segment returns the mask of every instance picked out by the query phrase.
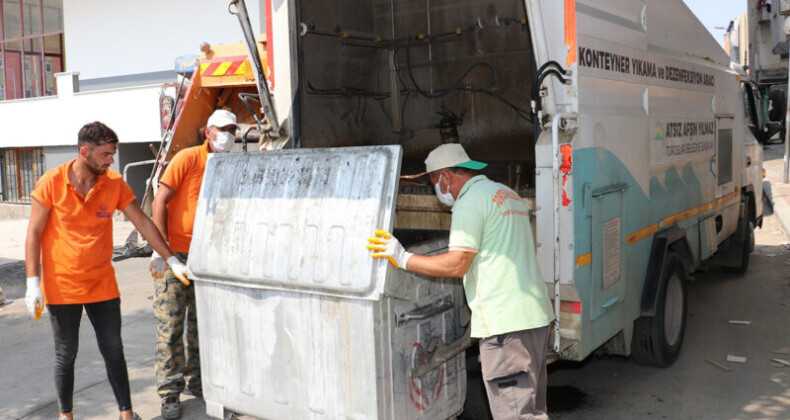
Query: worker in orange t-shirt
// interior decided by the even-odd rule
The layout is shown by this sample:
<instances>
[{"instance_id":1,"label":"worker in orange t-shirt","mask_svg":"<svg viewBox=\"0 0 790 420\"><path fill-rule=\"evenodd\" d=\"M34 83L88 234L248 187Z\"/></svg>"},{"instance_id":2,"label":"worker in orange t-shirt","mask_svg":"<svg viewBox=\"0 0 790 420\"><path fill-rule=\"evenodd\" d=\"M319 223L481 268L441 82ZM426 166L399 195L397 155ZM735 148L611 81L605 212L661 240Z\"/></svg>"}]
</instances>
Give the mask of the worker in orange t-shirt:
<instances>
[{"instance_id":1,"label":"worker in orange t-shirt","mask_svg":"<svg viewBox=\"0 0 790 420\"><path fill-rule=\"evenodd\" d=\"M53 331L55 344L55 382L60 411L59 420L73 420L74 363L77 355L80 322L84 308L93 326L122 420L140 419L132 410L128 375L121 336L120 294L111 262L113 251L113 212L121 210L153 248L166 257L171 270L187 283L186 266L176 258L150 218L145 215L137 203L134 194L119 173L108 169L117 150L118 138L115 132L99 121L83 125L78 134L78 157L47 172L39 180L34 190L25 248L27 281L26 306L36 319L40 316L45 299ZM43 295L39 270L40 262L42 266Z\"/></svg>"},{"instance_id":2,"label":"worker in orange t-shirt","mask_svg":"<svg viewBox=\"0 0 790 420\"><path fill-rule=\"evenodd\" d=\"M158 323L155 363L157 390L161 400L161 414L164 419L176 419L181 416L180 395L183 392L202 397L197 323L194 286L180 284L162 257L154 253L148 268L155 278L154 313ZM162 175L152 206L153 220L180 260L186 264L192 236L198 198L209 153L228 152L235 141L235 133L238 127L235 115L227 110L218 109L210 116L204 129L207 140L204 144L185 149L176 154ZM186 318L187 347L184 351L184 322Z\"/></svg>"}]
</instances>

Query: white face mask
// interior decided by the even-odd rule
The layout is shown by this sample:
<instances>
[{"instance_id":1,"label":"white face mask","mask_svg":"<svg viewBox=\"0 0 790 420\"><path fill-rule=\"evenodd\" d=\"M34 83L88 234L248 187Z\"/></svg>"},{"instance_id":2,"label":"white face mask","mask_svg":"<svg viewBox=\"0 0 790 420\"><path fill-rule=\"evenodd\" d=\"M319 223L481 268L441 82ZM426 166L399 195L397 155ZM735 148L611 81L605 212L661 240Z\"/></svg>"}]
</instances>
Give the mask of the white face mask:
<instances>
[{"instance_id":1,"label":"white face mask","mask_svg":"<svg viewBox=\"0 0 790 420\"><path fill-rule=\"evenodd\" d=\"M450 207L454 206L455 199L449 191L449 186L447 192L442 192L440 186L442 175L440 175L439 179L435 185L435 190L438 200L443 204Z\"/></svg>"},{"instance_id":2,"label":"white face mask","mask_svg":"<svg viewBox=\"0 0 790 420\"><path fill-rule=\"evenodd\" d=\"M215 133L215 139L211 141L212 148L214 152L220 153L229 152L235 140L235 135L232 133L216 130Z\"/></svg>"}]
</instances>

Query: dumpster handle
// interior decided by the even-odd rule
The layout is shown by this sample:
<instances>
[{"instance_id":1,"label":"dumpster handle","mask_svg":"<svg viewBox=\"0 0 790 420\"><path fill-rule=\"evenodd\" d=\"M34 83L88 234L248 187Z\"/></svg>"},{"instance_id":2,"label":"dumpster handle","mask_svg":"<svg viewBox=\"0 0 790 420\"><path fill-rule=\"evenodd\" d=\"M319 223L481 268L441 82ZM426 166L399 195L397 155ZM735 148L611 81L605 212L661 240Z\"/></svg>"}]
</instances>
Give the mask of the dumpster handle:
<instances>
[{"instance_id":1,"label":"dumpster handle","mask_svg":"<svg viewBox=\"0 0 790 420\"><path fill-rule=\"evenodd\" d=\"M448 297L444 297L427 305L413 309L413 310L405 313L399 314L397 320L397 327L412 320L421 320L429 318L453 308L454 304Z\"/></svg>"},{"instance_id":2,"label":"dumpster handle","mask_svg":"<svg viewBox=\"0 0 790 420\"><path fill-rule=\"evenodd\" d=\"M411 378L418 378L435 369L441 365L446 363L451 359L473 345L477 340L470 337L470 331L468 328L463 336L459 338L449 345L445 345L443 341L439 338L433 340L428 347L433 353L428 362L411 369L410 374Z\"/></svg>"}]
</instances>

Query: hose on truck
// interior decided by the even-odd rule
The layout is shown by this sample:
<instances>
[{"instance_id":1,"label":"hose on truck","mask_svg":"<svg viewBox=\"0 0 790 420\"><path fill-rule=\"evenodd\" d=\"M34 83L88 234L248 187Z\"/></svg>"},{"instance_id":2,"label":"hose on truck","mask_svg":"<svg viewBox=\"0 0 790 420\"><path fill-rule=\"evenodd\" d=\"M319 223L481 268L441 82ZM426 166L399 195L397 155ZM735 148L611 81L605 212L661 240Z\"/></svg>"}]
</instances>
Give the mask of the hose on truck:
<instances>
[{"instance_id":1,"label":"hose on truck","mask_svg":"<svg viewBox=\"0 0 790 420\"><path fill-rule=\"evenodd\" d=\"M529 112L519 107L497 92L499 91L508 92L516 95L525 100L529 100L527 95L513 88L500 88L496 71L490 63L484 62L479 62L472 65L466 70L450 88L440 89L435 90L436 93L425 92L419 85L414 76L410 56L411 43L407 43L406 52L406 65L409 77L415 90L422 96L430 99L440 98L459 91L463 92L482 93L487 95L505 104L516 112L519 117L529 122L532 122L532 117ZM489 69L493 80L490 88L464 88L458 86L468 77L470 73L478 67L485 67Z\"/></svg>"}]
</instances>

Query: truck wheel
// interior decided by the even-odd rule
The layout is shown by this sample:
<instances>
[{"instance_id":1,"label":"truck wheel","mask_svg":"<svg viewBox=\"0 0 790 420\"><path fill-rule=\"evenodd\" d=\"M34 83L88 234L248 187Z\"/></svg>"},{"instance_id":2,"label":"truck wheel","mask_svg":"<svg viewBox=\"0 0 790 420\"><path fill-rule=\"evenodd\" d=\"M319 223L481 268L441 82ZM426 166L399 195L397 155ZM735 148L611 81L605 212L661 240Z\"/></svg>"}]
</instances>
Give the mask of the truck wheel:
<instances>
[{"instance_id":1,"label":"truck wheel","mask_svg":"<svg viewBox=\"0 0 790 420\"><path fill-rule=\"evenodd\" d=\"M769 216L774 214L774 204L772 198L772 186L769 180L763 180L763 192L762 196L763 210L763 216Z\"/></svg>"},{"instance_id":2,"label":"truck wheel","mask_svg":"<svg viewBox=\"0 0 790 420\"><path fill-rule=\"evenodd\" d=\"M743 241L735 243L736 250L732 255L740 255L740 264L731 267L731 271L737 274L744 274L748 269L750 258L750 254L753 252L755 244L754 224L749 217L748 221L743 219L739 223L739 229L741 229L740 223L745 224L745 237Z\"/></svg>"},{"instance_id":3,"label":"truck wheel","mask_svg":"<svg viewBox=\"0 0 790 420\"><path fill-rule=\"evenodd\" d=\"M670 253L666 260L659 286L655 312L655 316L638 318L634 323L634 332L632 342L632 357L636 363L653 366L664 367L671 365L676 359L682 346L686 321L686 296L685 273L679 257L675 253Z\"/></svg>"},{"instance_id":4,"label":"truck wheel","mask_svg":"<svg viewBox=\"0 0 790 420\"><path fill-rule=\"evenodd\" d=\"M744 274L747 270L749 265L750 255L753 251L755 246L755 240L754 225L752 221L749 221L747 229L747 237L745 241L741 246L741 264L736 271L740 274Z\"/></svg>"}]
</instances>

